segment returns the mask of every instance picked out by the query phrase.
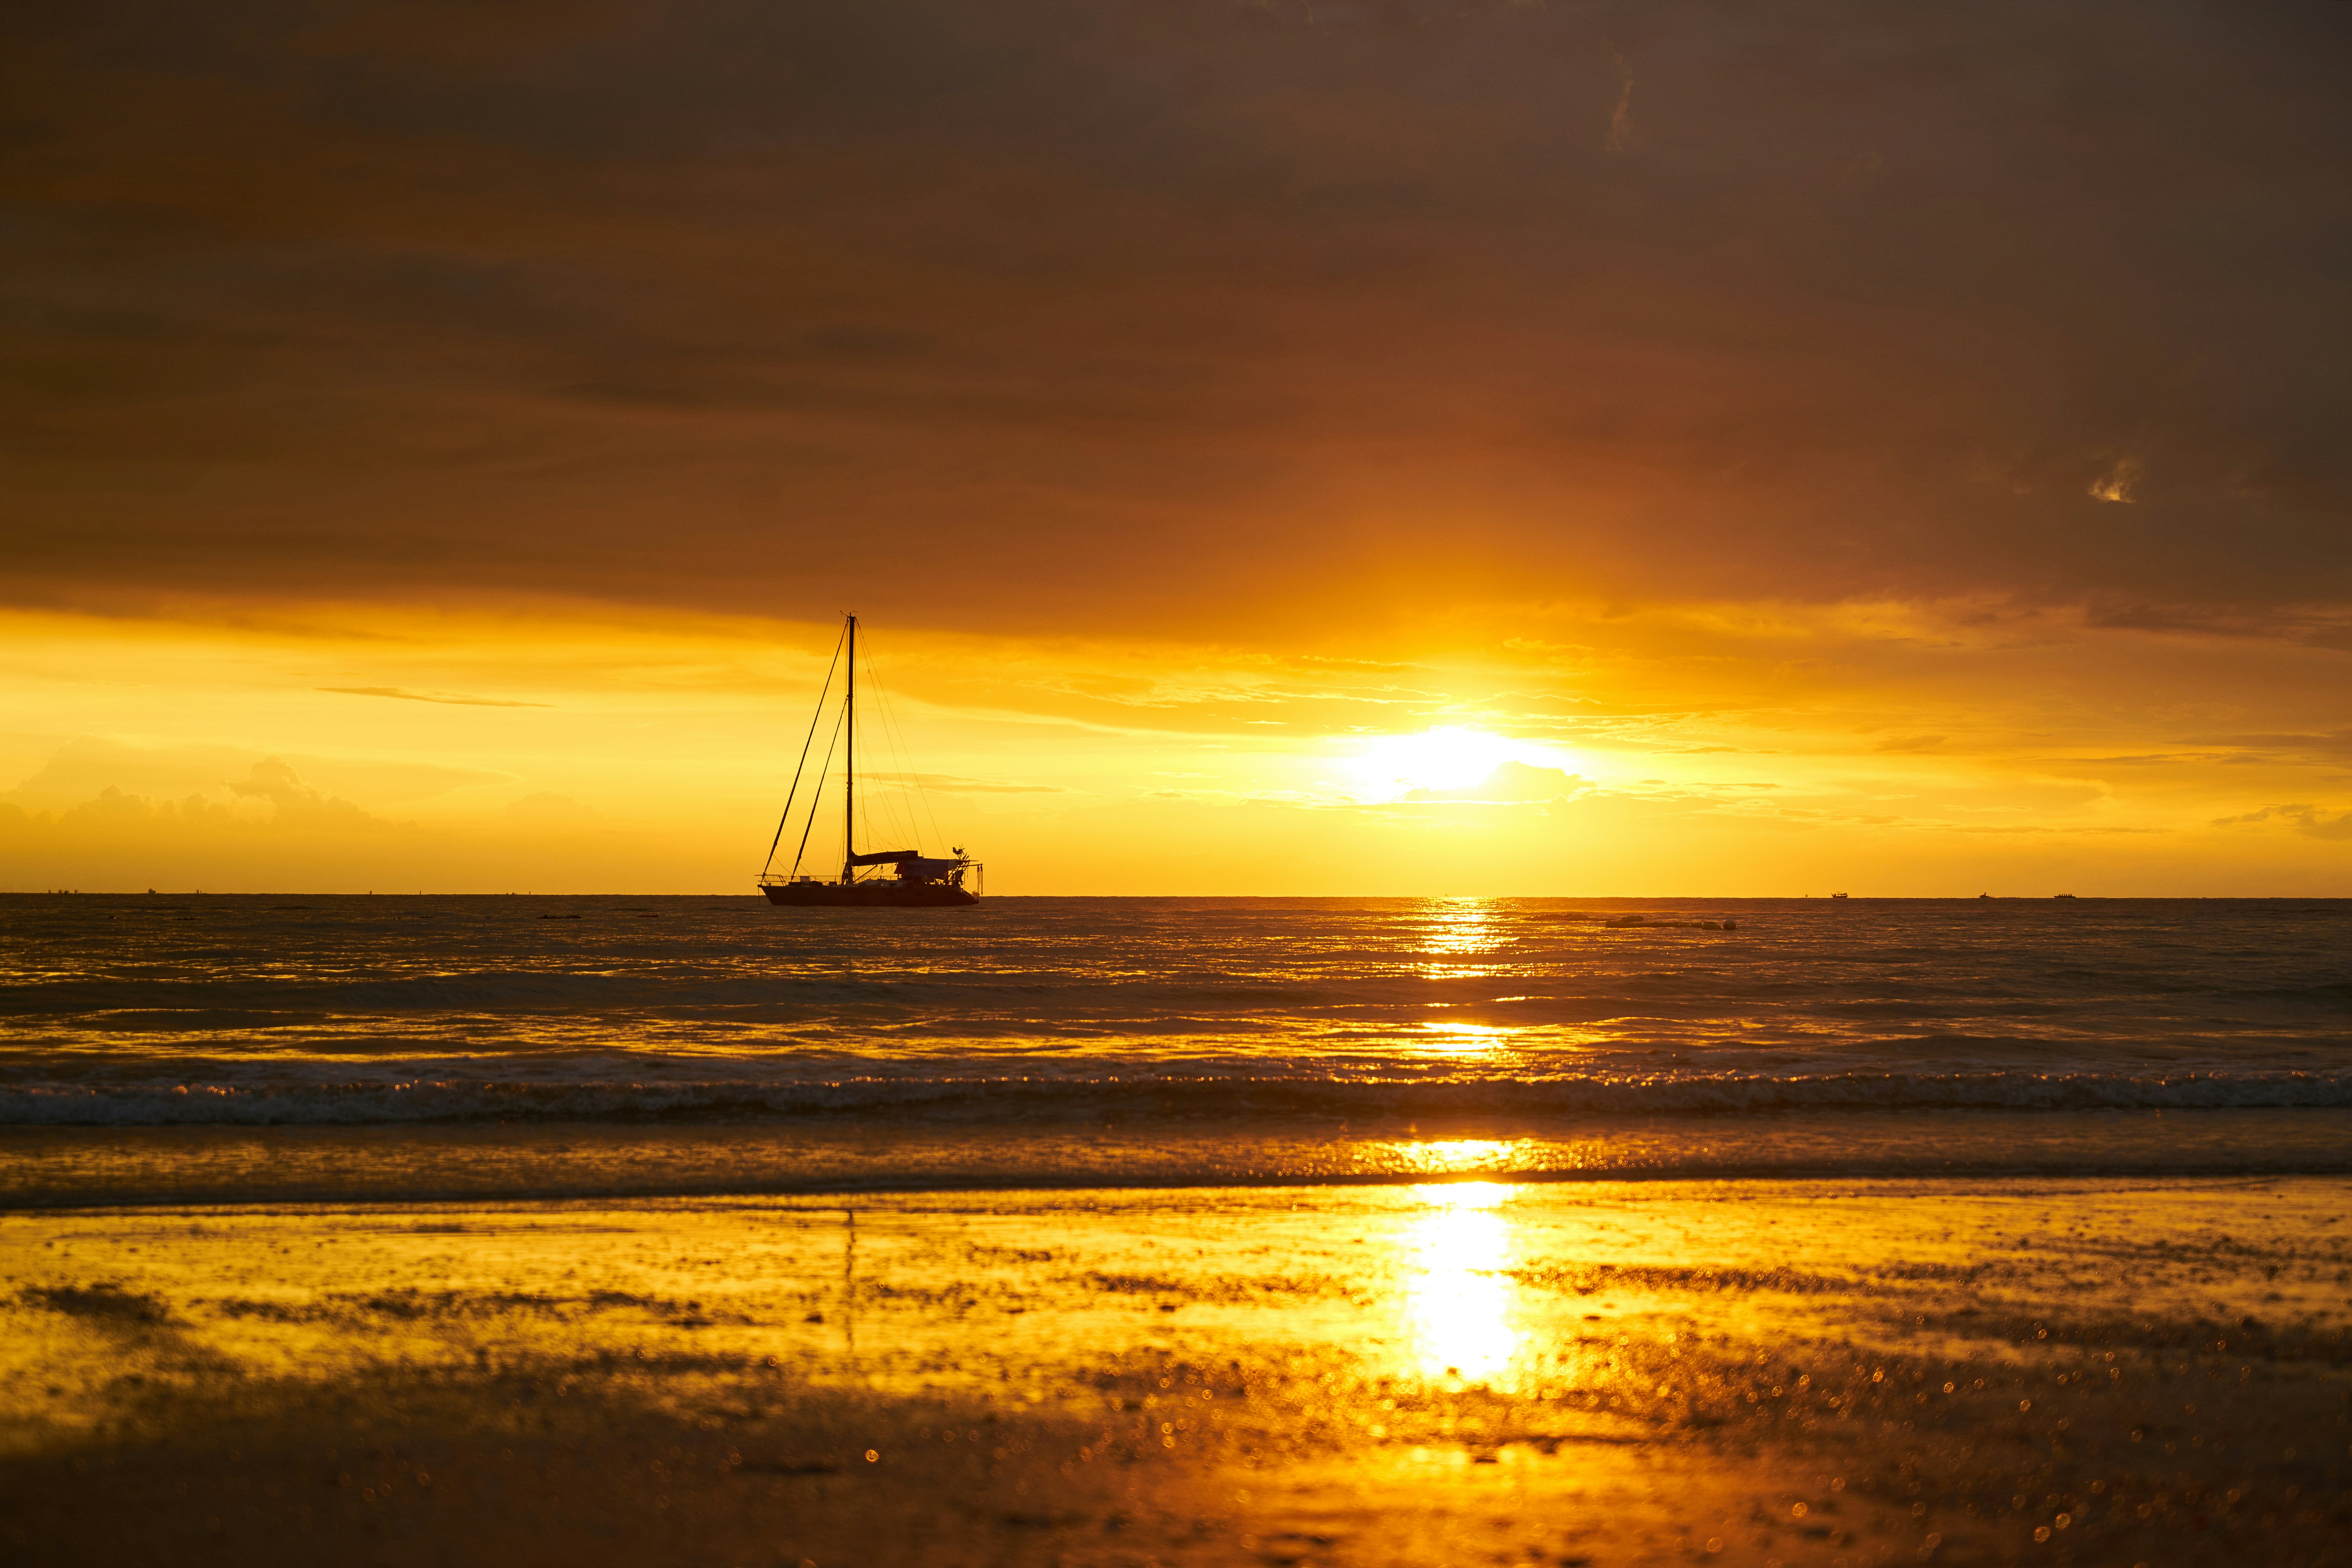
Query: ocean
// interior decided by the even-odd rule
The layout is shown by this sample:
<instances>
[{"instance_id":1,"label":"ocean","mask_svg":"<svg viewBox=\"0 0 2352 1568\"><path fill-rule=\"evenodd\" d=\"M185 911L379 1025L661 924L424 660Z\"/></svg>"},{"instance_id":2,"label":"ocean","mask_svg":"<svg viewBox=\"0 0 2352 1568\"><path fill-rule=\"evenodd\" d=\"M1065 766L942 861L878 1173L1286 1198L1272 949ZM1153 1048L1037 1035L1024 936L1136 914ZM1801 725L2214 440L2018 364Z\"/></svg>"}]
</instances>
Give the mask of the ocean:
<instances>
[{"instance_id":1,"label":"ocean","mask_svg":"<svg viewBox=\"0 0 2352 1568\"><path fill-rule=\"evenodd\" d=\"M970 910L778 910L752 899L137 897L0 899L0 1537L39 1563L344 1561L1188 1565L1730 1562L1816 1568L1916 1562L2336 1563L2352 1521L2342 1424L2351 1384L2352 902L992 899Z\"/></svg>"},{"instance_id":2,"label":"ocean","mask_svg":"<svg viewBox=\"0 0 2352 1568\"><path fill-rule=\"evenodd\" d=\"M1540 1179L1764 1175L2323 1173L2352 1172L2352 900L994 898L967 910L782 910L749 897L6 895L0 918L0 1203L30 1207L85 1204L1405 1181L1464 1175Z\"/></svg>"}]
</instances>

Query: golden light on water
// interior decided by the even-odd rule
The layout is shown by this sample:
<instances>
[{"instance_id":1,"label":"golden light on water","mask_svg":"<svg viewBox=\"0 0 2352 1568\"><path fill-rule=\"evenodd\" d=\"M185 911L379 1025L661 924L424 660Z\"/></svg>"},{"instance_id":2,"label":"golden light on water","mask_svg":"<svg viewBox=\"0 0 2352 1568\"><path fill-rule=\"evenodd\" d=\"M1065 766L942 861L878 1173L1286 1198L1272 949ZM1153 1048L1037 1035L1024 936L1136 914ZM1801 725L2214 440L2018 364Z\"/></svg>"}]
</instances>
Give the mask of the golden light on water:
<instances>
[{"instance_id":1,"label":"golden light on water","mask_svg":"<svg viewBox=\"0 0 2352 1568\"><path fill-rule=\"evenodd\" d=\"M1506 1047L1518 1031L1506 1026L1429 1021L1422 1024L1421 1028L1430 1038L1428 1045L1432 1054L1444 1057L1471 1058L1483 1056Z\"/></svg>"},{"instance_id":2,"label":"golden light on water","mask_svg":"<svg viewBox=\"0 0 2352 1568\"><path fill-rule=\"evenodd\" d=\"M1515 1251L1513 1226L1498 1207L1512 1188L1496 1183L1460 1183L1414 1189L1429 1207L1412 1223L1402 1240L1407 1266L1403 1301L1417 1370L1432 1377L1457 1377L1467 1383L1497 1383L1508 1369L1523 1337L1514 1320L1516 1285L1501 1272L1510 1266Z\"/></svg>"},{"instance_id":3,"label":"golden light on water","mask_svg":"<svg viewBox=\"0 0 2352 1568\"><path fill-rule=\"evenodd\" d=\"M1501 935L1491 903L1483 900L1447 900L1431 905L1430 926L1423 938L1425 950L1433 954L1463 954L1485 952L1496 946Z\"/></svg>"},{"instance_id":4,"label":"golden light on water","mask_svg":"<svg viewBox=\"0 0 2352 1568\"><path fill-rule=\"evenodd\" d=\"M1395 1156L1402 1166L1434 1175L1514 1168L1517 1158L1532 1152L1536 1145L1530 1140L1455 1139L1421 1141L1395 1145ZM1493 1184L1475 1183L1461 1188L1431 1189L1444 1192L1491 1188Z\"/></svg>"},{"instance_id":5,"label":"golden light on water","mask_svg":"<svg viewBox=\"0 0 2352 1568\"><path fill-rule=\"evenodd\" d=\"M1422 937L1424 954L1431 960L1419 968L1423 978L1478 978L1497 973L1492 965L1475 961L1498 952L1505 940L1493 906L1486 900L1464 899L1433 901L1428 910L1429 923Z\"/></svg>"}]
</instances>

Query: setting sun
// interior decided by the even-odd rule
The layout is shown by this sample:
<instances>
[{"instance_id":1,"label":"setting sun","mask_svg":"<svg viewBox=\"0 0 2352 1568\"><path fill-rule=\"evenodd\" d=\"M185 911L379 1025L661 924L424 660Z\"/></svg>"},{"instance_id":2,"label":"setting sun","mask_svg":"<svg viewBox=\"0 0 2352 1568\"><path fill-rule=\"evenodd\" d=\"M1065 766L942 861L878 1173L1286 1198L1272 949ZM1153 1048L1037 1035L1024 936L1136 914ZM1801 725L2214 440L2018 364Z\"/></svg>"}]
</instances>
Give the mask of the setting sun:
<instances>
[{"instance_id":1,"label":"setting sun","mask_svg":"<svg viewBox=\"0 0 2352 1568\"><path fill-rule=\"evenodd\" d=\"M1458 790L1480 783L1503 763L1519 758L1526 748L1503 737L1462 726L1440 726L1412 734L1382 736L1370 742L1351 764L1355 772L1374 789L1397 794L1412 790Z\"/></svg>"}]
</instances>

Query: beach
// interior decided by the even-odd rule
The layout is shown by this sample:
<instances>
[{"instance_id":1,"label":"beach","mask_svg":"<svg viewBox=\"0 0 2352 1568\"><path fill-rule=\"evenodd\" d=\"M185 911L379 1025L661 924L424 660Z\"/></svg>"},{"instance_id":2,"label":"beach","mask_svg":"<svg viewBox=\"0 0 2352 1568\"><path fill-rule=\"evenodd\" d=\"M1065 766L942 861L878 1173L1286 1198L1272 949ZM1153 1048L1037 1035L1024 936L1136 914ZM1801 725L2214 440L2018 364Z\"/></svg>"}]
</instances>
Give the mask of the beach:
<instances>
[{"instance_id":1,"label":"beach","mask_svg":"<svg viewBox=\"0 0 2352 1568\"><path fill-rule=\"evenodd\" d=\"M867 1196L846 1205L750 1199L17 1212L5 1219L7 1531L26 1562L312 1561L1033 1563L2326 1563L2343 1559L2351 1371L2343 1178L2160 1181L1577 1183Z\"/></svg>"}]
</instances>

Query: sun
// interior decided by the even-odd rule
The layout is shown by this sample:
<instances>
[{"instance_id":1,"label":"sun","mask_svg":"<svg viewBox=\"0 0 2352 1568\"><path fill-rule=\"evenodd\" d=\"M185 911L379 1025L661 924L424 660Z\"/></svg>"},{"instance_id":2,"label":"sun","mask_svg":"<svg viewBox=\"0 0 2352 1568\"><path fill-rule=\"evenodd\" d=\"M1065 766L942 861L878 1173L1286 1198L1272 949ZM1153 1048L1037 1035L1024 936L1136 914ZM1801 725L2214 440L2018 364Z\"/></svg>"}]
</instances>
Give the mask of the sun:
<instances>
[{"instance_id":1,"label":"sun","mask_svg":"<svg viewBox=\"0 0 2352 1568\"><path fill-rule=\"evenodd\" d=\"M1465 788L1485 780L1498 765L1518 755L1524 748L1505 738L1465 726L1440 726L1415 734L1383 736L1371 740L1350 765L1367 784L1391 794L1417 789L1451 790Z\"/></svg>"}]
</instances>

